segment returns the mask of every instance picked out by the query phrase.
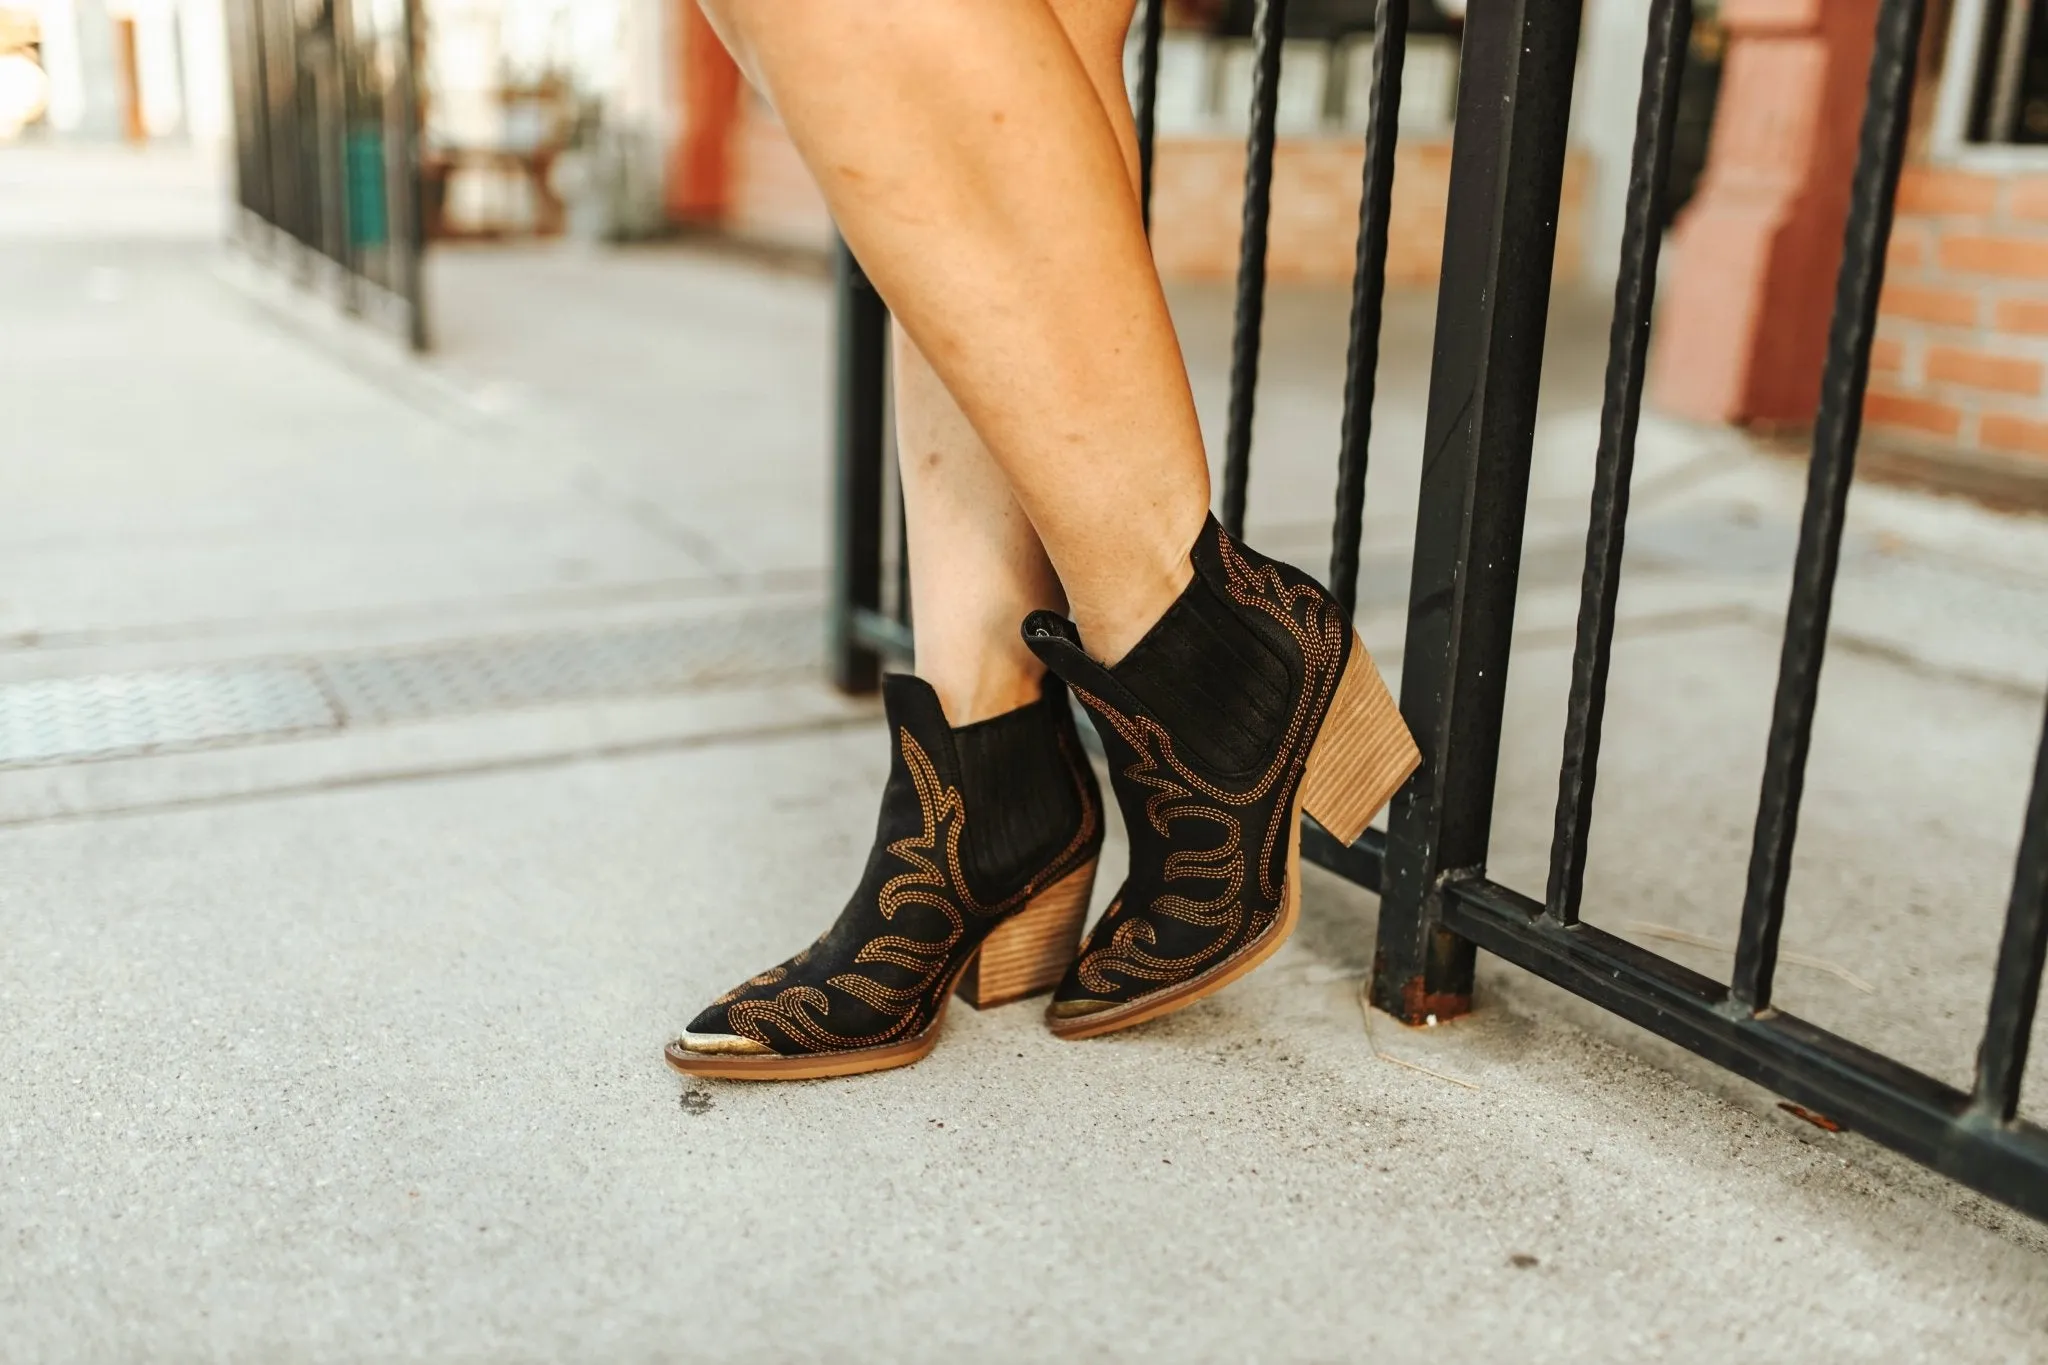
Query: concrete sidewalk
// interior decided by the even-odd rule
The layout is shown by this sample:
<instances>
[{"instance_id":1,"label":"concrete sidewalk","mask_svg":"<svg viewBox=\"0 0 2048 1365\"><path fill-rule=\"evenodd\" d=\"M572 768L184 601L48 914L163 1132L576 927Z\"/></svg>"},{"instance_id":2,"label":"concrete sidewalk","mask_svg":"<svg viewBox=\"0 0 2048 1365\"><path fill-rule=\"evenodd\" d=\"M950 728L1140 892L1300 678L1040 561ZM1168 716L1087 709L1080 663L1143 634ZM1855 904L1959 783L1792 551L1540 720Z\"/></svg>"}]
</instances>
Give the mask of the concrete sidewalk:
<instances>
[{"instance_id":1,"label":"concrete sidewalk","mask_svg":"<svg viewBox=\"0 0 2048 1365\"><path fill-rule=\"evenodd\" d=\"M433 278L442 353L417 366L248 285L212 243L195 174L188 220L131 205L94 171L40 167L65 202L0 218L0 731L35 698L45 756L0 774L0 1354L11 1359L993 1360L1704 1359L2048 1359L2048 1229L1995 1207L1500 966L1484 962L1478 1014L1426 1032L1360 1010L1375 903L1315 872L1296 939L1246 982L1168 1021L1083 1045L1055 1043L1030 1005L952 1016L938 1052L916 1068L847 1082L763 1087L679 1083L658 1048L707 996L808 940L838 904L864 853L886 760L871 710L817 684L830 297L817 274L674 250L443 252ZM1970 1065L2048 676L2048 527L1870 488L1856 497L1787 933L1786 1007L1950 1079ZM1729 435L1651 423L1645 434L1587 914L1707 972L1725 969L1746 855L1802 471ZM1564 300L1549 374L1496 831L1496 876L1539 888L1549 833L1603 325L1596 305ZM1256 543L1314 564L1324 546L1342 353L1342 299L1281 293L1271 308L1251 516ZM1397 669L1431 303L1393 300L1368 519L1366 635ZM1220 418L1228 298L1199 290L1176 298L1207 419Z\"/></svg>"}]
</instances>

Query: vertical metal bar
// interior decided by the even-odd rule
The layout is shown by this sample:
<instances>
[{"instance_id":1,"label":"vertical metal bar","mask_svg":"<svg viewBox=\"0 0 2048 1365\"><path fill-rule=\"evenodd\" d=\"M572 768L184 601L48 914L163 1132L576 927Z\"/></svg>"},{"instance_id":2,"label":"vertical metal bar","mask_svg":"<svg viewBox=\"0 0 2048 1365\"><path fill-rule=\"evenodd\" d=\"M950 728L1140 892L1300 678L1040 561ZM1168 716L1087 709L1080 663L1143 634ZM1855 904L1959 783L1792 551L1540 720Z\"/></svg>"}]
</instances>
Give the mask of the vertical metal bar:
<instances>
[{"instance_id":1,"label":"vertical metal bar","mask_svg":"<svg viewBox=\"0 0 2048 1365\"><path fill-rule=\"evenodd\" d=\"M336 137L339 170L338 213L340 227L339 258L343 266L342 303L346 312L357 315L362 311L364 259L358 243L363 235L362 225L357 222L351 149L356 117L356 100L359 72L357 27L352 0L332 0L331 10L338 89L335 102L338 113Z\"/></svg>"},{"instance_id":2,"label":"vertical metal bar","mask_svg":"<svg viewBox=\"0 0 2048 1365\"><path fill-rule=\"evenodd\" d=\"M1409 5L1408 0L1378 0L1373 41L1373 74L1354 275L1329 586L1347 612L1355 612L1364 498L1382 320L1386 260Z\"/></svg>"},{"instance_id":3,"label":"vertical metal bar","mask_svg":"<svg viewBox=\"0 0 2048 1365\"><path fill-rule=\"evenodd\" d=\"M1987 123L1990 142L2014 142L2018 130L2022 88L2031 28L2033 0L2006 0L1994 67L1994 83Z\"/></svg>"},{"instance_id":4,"label":"vertical metal bar","mask_svg":"<svg viewBox=\"0 0 2048 1365\"><path fill-rule=\"evenodd\" d=\"M855 613L879 611L883 577L882 542L885 463L887 309L844 242L837 244L838 337L837 344L832 598L830 603L828 650L833 683L845 693L872 692L879 684L879 655L858 641Z\"/></svg>"},{"instance_id":5,"label":"vertical metal bar","mask_svg":"<svg viewBox=\"0 0 2048 1365\"><path fill-rule=\"evenodd\" d=\"M266 72L271 107L273 167L276 185L276 222L295 243L303 244L308 238L304 183L303 110L299 96L299 48L295 15L283 0L266 0L264 7ZM294 264L303 275L303 254L293 249Z\"/></svg>"},{"instance_id":6,"label":"vertical metal bar","mask_svg":"<svg viewBox=\"0 0 2048 1365\"><path fill-rule=\"evenodd\" d=\"M1998 1122L2010 1122L2016 1117L2033 1024L2048 953L2048 728L2044 728L1991 995L1986 1031L1979 1052L1974 1108Z\"/></svg>"},{"instance_id":7,"label":"vertical metal bar","mask_svg":"<svg viewBox=\"0 0 2048 1365\"><path fill-rule=\"evenodd\" d=\"M237 201L246 214L257 212L262 187L256 169L256 145L261 132L256 117L257 101L251 86L251 72L258 62L250 30L247 0L228 0L223 9L223 26L228 56L235 145L236 193ZM238 227L246 229L246 218L238 220Z\"/></svg>"},{"instance_id":8,"label":"vertical metal bar","mask_svg":"<svg viewBox=\"0 0 2048 1365\"><path fill-rule=\"evenodd\" d=\"M1372 995L1374 1004L1410 1022L1469 1009L1474 949L1442 926L1444 881L1483 870L1488 844L1580 19L1574 0L1489 0L1468 9L1450 183L1401 699L1423 753L1423 765L1392 807Z\"/></svg>"},{"instance_id":9,"label":"vertical metal bar","mask_svg":"<svg viewBox=\"0 0 2048 1365\"><path fill-rule=\"evenodd\" d=\"M296 167L297 123L286 94L290 80L295 79L296 59L287 23L280 24L278 0L259 0L258 21L262 28L264 92L269 128L271 203L270 221L284 233L297 234L299 220Z\"/></svg>"},{"instance_id":10,"label":"vertical metal bar","mask_svg":"<svg viewBox=\"0 0 2048 1365\"><path fill-rule=\"evenodd\" d=\"M1615 299L1570 694L1546 904L1547 914L1563 923L1578 923L1621 572L1634 456L1650 334L1662 231L1664 190L1668 181L1679 94L1692 23L1693 0L1652 0Z\"/></svg>"},{"instance_id":11,"label":"vertical metal bar","mask_svg":"<svg viewBox=\"0 0 2048 1365\"><path fill-rule=\"evenodd\" d=\"M1242 534L1245 511L1252 424L1257 384L1264 298L1271 187L1275 150L1277 110L1287 0L1259 0L1253 23L1254 63L1234 332L1221 508L1221 522L1233 534Z\"/></svg>"},{"instance_id":12,"label":"vertical metal bar","mask_svg":"<svg viewBox=\"0 0 2048 1365\"><path fill-rule=\"evenodd\" d=\"M1914 68L1922 24L1923 0L1880 0L1876 37L1814 439L1808 487L1793 575L1781 663L1731 987L1735 999L1752 1010L1763 1011L1770 1001L1839 552L1861 421L1862 407L1895 194L1909 122Z\"/></svg>"},{"instance_id":13,"label":"vertical metal bar","mask_svg":"<svg viewBox=\"0 0 2048 1365\"><path fill-rule=\"evenodd\" d=\"M892 321L886 324L884 335L882 394L882 450L881 476L884 486L883 500L889 509L883 516L883 524L891 528L892 539L882 552L889 566L886 573L893 581L889 596L890 614L903 629L902 639L913 639L914 604L911 586L911 557L908 532L908 502L903 474L902 440L898 424L895 361L899 330Z\"/></svg>"},{"instance_id":14,"label":"vertical metal bar","mask_svg":"<svg viewBox=\"0 0 2048 1365\"><path fill-rule=\"evenodd\" d=\"M424 281L425 217L422 186L423 132L417 68L422 38L420 0L404 0L401 40L403 46L397 82L399 156L396 179L402 198L393 208L392 240L397 274L397 291L406 305L409 343L416 352L426 352L432 343Z\"/></svg>"},{"instance_id":15,"label":"vertical metal bar","mask_svg":"<svg viewBox=\"0 0 2048 1365\"><path fill-rule=\"evenodd\" d=\"M1150 233L1156 148L1158 87L1166 0L1145 0L1142 22L1139 70L1134 102L1140 171L1141 210L1145 227Z\"/></svg>"},{"instance_id":16,"label":"vertical metal bar","mask_svg":"<svg viewBox=\"0 0 2048 1365\"><path fill-rule=\"evenodd\" d=\"M345 19L347 0L329 0L321 28L312 30L307 50L314 166L319 233L318 250L328 259L322 273L331 279L338 273L345 293L351 270L347 195L346 140L348 72L341 21Z\"/></svg>"},{"instance_id":17,"label":"vertical metal bar","mask_svg":"<svg viewBox=\"0 0 2048 1365\"><path fill-rule=\"evenodd\" d=\"M907 528L907 505L902 496L900 478L897 484L895 503L895 586L894 615L896 620L907 629L913 624L913 603L911 590L910 557Z\"/></svg>"},{"instance_id":18,"label":"vertical metal bar","mask_svg":"<svg viewBox=\"0 0 2048 1365\"><path fill-rule=\"evenodd\" d=\"M379 127L381 131L385 222L380 284L395 297L405 300L407 255L411 251L412 225L416 220L423 241L428 221L422 166L413 161L406 134L409 122L405 115L405 69L410 60L398 51L405 41L402 9L396 29L384 22L386 15L378 13L377 42L388 50L377 59Z\"/></svg>"}]
</instances>

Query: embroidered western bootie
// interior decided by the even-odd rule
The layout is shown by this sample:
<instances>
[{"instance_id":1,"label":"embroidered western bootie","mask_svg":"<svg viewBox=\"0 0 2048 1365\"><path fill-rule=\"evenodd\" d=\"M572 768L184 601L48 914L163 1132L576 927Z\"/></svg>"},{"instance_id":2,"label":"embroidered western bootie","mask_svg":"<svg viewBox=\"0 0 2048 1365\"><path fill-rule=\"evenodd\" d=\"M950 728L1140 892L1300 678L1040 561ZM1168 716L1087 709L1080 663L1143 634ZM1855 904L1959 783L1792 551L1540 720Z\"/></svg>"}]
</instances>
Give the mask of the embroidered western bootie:
<instances>
[{"instance_id":1,"label":"embroidered western bootie","mask_svg":"<svg viewBox=\"0 0 2048 1365\"><path fill-rule=\"evenodd\" d=\"M959 729L948 726L935 691L913 675L889 675L883 691L894 755L875 839L861 883L831 929L804 951L720 997L665 1052L671 1065L691 1075L740 1079L802 1079L879 1070L914 1063L934 1047L949 997L954 991L981 1009L1052 989L1070 963L1088 907L1102 831L1099 788L1077 736L1065 686L1048 674L1039 702Z\"/></svg>"},{"instance_id":2,"label":"embroidered western bootie","mask_svg":"<svg viewBox=\"0 0 2048 1365\"><path fill-rule=\"evenodd\" d=\"M1242 546L1211 518L1192 549L1194 580L1147 634L1116 666L1105 667L1086 654L1073 624L1055 613L1035 612L1023 623L1026 641L1087 706L1103 743L1130 840L1129 876L1056 991L1047 1018L1054 1033L1077 1039L1124 1028L1181 1008L1242 976L1278 949L1295 926L1299 899L1299 814L1304 808L1343 843L1351 844L1419 763L1419 753L1371 659L1335 599L1309 576Z\"/></svg>"}]
</instances>

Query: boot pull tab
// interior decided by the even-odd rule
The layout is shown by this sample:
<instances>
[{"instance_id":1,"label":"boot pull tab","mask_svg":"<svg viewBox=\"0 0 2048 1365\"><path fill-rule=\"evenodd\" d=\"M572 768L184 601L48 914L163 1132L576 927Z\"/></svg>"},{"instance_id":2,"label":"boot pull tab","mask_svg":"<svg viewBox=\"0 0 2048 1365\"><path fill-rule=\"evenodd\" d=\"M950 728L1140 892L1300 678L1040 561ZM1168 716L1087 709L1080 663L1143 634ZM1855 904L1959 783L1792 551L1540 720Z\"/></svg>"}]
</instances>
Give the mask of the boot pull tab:
<instances>
[{"instance_id":1,"label":"boot pull tab","mask_svg":"<svg viewBox=\"0 0 2048 1365\"><path fill-rule=\"evenodd\" d=\"M1099 696L1107 692L1122 694L1122 688L1114 676L1081 647L1081 633L1072 622L1057 612L1032 612L1024 621L1024 644L1070 688L1082 688Z\"/></svg>"},{"instance_id":2,"label":"boot pull tab","mask_svg":"<svg viewBox=\"0 0 2048 1365\"><path fill-rule=\"evenodd\" d=\"M1022 623L1021 634L1024 641L1046 666L1068 682L1082 681L1086 676L1085 669L1101 669L1086 653L1081 644L1078 630L1072 621L1057 612L1038 610L1028 614Z\"/></svg>"},{"instance_id":3,"label":"boot pull tab","mask_svg":"<svg viewBox=\"0 0 2048 1365\"><path fill-rule=\"evenodd\" d=\"M1110 670L1084 651L1077 628L1072 621L1057 612L1041 610L1030 613L1024 620L1021 631L1025 643L1046 667L1072 688L1078 688L1109 701L1132 714L1142 713L1143 708Z\"/></svg>"}]
</instances>

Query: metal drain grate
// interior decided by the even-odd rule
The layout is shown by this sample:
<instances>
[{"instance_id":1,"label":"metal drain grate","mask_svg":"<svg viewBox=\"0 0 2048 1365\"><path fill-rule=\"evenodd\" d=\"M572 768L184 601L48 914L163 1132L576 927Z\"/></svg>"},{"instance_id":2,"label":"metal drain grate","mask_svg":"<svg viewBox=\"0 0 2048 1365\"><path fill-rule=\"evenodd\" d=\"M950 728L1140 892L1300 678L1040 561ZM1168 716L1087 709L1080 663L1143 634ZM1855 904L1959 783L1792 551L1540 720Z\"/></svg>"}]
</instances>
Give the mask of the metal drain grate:
<instances>
[{"instance_id":1,"label":"metal drain grate","mask_svg":"<svg viewBox=\"0 0 2048 1365\"><path fill-rule=\"evenodd\" d=\"M822 619L814 608L666 623L657 626L474 643L409 652L318 661L312 667L349 724L375 724L581 698L678 690L819 667L822 659Z\"/></svg>"},{"instance_id":2,"label":"metal drain grate","mask_svg":"<svg viewBox=\"0 0 2048 1365\"><path fill-rule=\"evenodd\" d=\"M0 765L13 765L177 747L231 739L253 739L336 727L341 721L307 670L289 665L260 665L233 669L180 670L29 681L0 685Z\"/></svg>"},{"instance_id":3,"label":"metal drain grate","mask_svg":"<svg viewBox=\"0 0 2048 1365\"><path fill-rule=\"evenodd\" d=\"M0 684L0 768L114 757L583 699L659 693L815 671L822 665L822 619L816 607L764 610L633 627L468 642L418 649L221 668L176 670Z\"/></svg>"}]
</instances>

